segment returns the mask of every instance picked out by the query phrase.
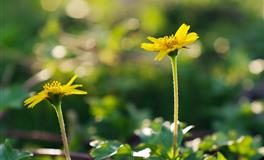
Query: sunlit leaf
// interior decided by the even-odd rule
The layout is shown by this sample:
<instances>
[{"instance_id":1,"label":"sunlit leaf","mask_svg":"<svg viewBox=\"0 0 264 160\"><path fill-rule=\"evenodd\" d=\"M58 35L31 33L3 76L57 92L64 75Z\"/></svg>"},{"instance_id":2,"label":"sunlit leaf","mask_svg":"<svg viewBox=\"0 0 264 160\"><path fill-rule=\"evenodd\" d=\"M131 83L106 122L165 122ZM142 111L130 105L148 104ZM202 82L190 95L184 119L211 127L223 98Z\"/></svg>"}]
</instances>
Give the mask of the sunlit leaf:
<instances>
[{"instance_id":1,"label":"sunlit leaf","mask_svg":"<svg viewBox=\"0 0 264 160\"><path fill-rule=\"evenodd\" d=\"M227 160L223 154L219 152L217 152L217 160Z\"/></svg>"},{"instance_id":2,"label":"sunlit leaf","mask_svg":"<svg viewBox=\"0 0 264 160\"><path fill-rule=\"evenodd\" d=\"M116 141L108 141L106 142L100 142L96 144L94 143L95 148L91 151L91 155L96 159L94 160L101 160L112 157L112 156L121 157L132 157L132 152L131 147L127 144L122 144Z\"/></svg>"},{"instance_id":3,"label":"sunlit leaf","mask_svg":"<svg viewBox=\"0 0 264 160\"><path fill-rule=\"evenodd\" d=\"M94 160L104 160L102 159L108 158L112 156L117 153L118 150L122 144L118 142L114 141L110 141L108 142L103 142L101 143L95 148L91 151L91 155L96 159Z\"/></svg>"}]
</instances>

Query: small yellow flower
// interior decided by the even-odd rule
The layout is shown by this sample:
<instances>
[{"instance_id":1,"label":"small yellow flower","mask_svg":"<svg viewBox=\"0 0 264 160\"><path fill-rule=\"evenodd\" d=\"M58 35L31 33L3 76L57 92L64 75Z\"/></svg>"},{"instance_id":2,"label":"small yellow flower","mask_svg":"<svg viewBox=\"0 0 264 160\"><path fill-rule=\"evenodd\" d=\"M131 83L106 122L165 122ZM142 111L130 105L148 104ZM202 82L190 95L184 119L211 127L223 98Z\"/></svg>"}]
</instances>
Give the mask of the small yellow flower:
<instances>
[{"instance_id":1,"label":"small yellow flower","mask_svg":"<svg viewBox=\"0 0 264 160\"><path fill-rule=\"evenodd\" d=\"M148 37L147 39L154 43L142 43L140 47L148 51L157 51L160 53L154 59L159 61L161 60L167 55L171 52L175 50L180 49L184 47L189 44L193 43L195 41L199 38L198 34L194 32L188 33L190 26L185 24L182 24L175 34L170 36L166 36L161 38Z\"/></svg>"},{"instance_id":2,"label":"small yellow flower","mask_svg":"<svg viewBox=\"0 0 264 160\"><path fill-rule=\"evenodd\" d=\"M46 99L48 100L51 96L55 95L59 95L61 97L70 95L75 94L79 95L83 94L87 94L87 92L77 89L75 88L82 87L82 85L80 84L71 85L76 80L77 76L75 76L77 75L73 76L67 84L63 85L61 85L61 83L57 81L54 81L50 83L46 83L43 87L43 90L35 95L25 100L24 103L26 106L27 104L29 108L32 108L37 104Z\"/></svg>"}]
</instances>

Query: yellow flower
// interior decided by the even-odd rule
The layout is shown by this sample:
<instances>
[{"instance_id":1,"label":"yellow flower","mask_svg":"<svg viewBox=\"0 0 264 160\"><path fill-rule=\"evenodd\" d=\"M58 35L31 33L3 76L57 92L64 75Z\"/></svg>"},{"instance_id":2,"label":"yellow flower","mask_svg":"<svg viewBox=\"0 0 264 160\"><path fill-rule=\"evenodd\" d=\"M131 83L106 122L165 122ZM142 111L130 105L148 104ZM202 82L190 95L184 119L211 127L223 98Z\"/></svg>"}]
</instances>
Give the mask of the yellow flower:
<instances>
[{"instance_id":1,"label":"yellow flower","mask_svg":"<svg viewBox=\"0 0 264 160\"><path fill-rule=\"evenodd\" d=\"M170 36L166 36L161 38L148 37L147 39L154 43L142 43L140 47L148 51L157 51L160 53L154 59L159 61L161 60L167 55L171 52L178 49L185 47L187 45L192 43L199 38L198 34L194 32L188 33L190 26L185 24L182 24L175 34Z\"/></svg>"},{"instance_id":2,"label":"yellow flower","mask_svg":"<svg viewBox=\"0 0 264 160\"><path fill-rule=\"evenodd\" d=\"M61 83L57 81L54 81L50 83L46 83L43 87L43 90L35 95L25 100L24 103L26 106L27 104L29 108L32 108L37 104L46 99L49 100L53 95L57 95L61 97L70 95L75 94L79 94L77 95L83 94L87 94L87 92L77 89L75 88L82 87L82 85L80 84L71 85L76 80L77 76L75 76L77 75L73 76L67 84L63 85L61 85Z\"/></svg>"}]
</instances>

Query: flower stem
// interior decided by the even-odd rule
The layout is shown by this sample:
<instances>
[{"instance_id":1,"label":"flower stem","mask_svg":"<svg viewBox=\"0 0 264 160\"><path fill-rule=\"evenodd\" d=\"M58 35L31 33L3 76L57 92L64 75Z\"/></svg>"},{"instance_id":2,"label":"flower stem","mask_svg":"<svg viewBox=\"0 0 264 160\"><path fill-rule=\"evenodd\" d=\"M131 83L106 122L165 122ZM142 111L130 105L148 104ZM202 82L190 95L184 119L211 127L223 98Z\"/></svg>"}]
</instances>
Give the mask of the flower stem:
<instances>
[{"instance_id":1,"label":"flower stem","mask_svg":"<svg viewBox=\"0 0 264 160\"><path fill-rule=\"evenodd\" d=\"M70 155L68 144L66 133L65 129L65 125L62 111L61 102L61 101L54 107L57 115L60 127L62 140L63 142L64 147L64 151L66 159L67 160L71 160Z\"/></svg>"},{"instance_id":2,"label":"flower stem","mask_svg":"<svg viewBox=\"0 0 264 160\"><path fill-rule=\"evenodd\" d=\"M173 81L174 97L174 122L173 139L173 158L175 158L177 146L177 142L178 126L178 110L179 106L178 93L178 86L177 69L177 55L171 55L170 58L172 66L173 77Z\"/></svg>"}]
</instances>

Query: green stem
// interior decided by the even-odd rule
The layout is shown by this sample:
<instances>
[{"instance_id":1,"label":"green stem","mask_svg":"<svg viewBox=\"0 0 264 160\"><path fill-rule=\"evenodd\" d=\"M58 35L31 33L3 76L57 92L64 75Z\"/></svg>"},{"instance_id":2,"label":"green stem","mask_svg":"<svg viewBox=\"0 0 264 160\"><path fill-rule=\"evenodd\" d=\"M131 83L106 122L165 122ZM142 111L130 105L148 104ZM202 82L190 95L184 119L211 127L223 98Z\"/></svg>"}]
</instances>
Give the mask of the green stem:
<instances>
[{"instance_id":1,"label":"green stem","mask_svg":"<svg viewBox=\"0 0 264 160\"><path fill-rule=\"evenodd\" d=\"M61 102L61 101L54 107L57 115L60 127L62 140L63 142L64 147L64 151L66 159L67 160L71 160L70 155L68 144L66 133L65 129L65 125L62 111Z\"/></svg>"},{"instance_id":2,"label":"green stem","mask_svg":"<svg viewBox=\"0 0 264 160\"><path fill-rule=\"evenodd\" d=\"M177 142L178 126L178 110L179 106L178 91L178 86L177 69L177 55L173 55L171 56L170 56L172 67L173 77L173 81L174 97L174 122L173 139L173 158L175 158L177 146Z\"/></svg>"}]
</instances>

